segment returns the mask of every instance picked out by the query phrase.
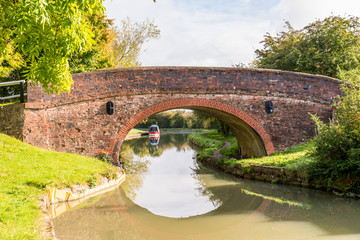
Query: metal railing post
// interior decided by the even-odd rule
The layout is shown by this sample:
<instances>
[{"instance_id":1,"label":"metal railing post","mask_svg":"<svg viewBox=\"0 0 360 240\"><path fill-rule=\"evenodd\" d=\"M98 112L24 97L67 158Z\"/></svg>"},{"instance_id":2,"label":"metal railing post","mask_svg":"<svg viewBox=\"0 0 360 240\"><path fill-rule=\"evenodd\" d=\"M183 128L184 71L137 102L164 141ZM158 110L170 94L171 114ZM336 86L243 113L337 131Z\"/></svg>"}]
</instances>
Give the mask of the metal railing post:
<instances>
[{"instance_id":1,"label":"metal railing post","mask_svg":"<svg viewBox=\"0 0 360 240\"><path fill-rule=\"evenodd\" d=\"M20 103L24 103L24 82L20 82Z\"/></svg>"}]
</instances>

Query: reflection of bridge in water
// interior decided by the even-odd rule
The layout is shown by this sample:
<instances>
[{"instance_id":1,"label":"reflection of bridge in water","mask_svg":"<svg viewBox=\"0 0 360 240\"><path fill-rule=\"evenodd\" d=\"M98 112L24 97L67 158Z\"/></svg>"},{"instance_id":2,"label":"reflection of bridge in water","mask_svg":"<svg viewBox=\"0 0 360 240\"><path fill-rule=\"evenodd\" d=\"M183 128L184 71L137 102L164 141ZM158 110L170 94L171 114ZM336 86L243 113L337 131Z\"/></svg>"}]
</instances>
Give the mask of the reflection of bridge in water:
<instances>
[{"instance_id":1,"label":"reflection of bridge in water","mask_svg":"<svg viewBox=\"0 0 360 240\"><path fill-rule=\"evenodd\" d=\"M246 239L256 236L265 239L289 239L289 235L282 235L277 232L281 229L286 232L290 232L291 236L311 237L323 235L324 239L331 236L335 239L343 239L344 235L360 234L359 223L360 206L358 202L332 196L318 191L251 181L247 180L236 181L223 180L222 176L215 177L206 170L199 169L196 174L207 190L202 194L208 194L212 200L220 201L222 205L216 209L203 215L180 219L157 216L145 209L134 204L121 189L98 198L94 199L81 208L65 213L54 220L56 236L62 239L187 239L192 238L197 239L241 239L240 236Z\"/></svg>"}]
</instances>

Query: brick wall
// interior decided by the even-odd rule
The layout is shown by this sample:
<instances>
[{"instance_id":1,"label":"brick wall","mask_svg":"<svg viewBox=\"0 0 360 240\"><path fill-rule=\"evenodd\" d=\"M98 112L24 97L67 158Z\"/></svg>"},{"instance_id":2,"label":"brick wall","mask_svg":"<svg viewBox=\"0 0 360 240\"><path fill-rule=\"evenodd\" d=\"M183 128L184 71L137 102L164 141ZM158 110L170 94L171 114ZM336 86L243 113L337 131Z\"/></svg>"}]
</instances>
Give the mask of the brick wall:
<instances>
[{"instance_id":1,"label":"brick wall","mask_svg":"<svg viewBox=\"0 0 360 240\"><path fill-rule=\"evenodd\" d=\"M40 87L28 86L28 101L25 112L26 119L24 131L25 141L46 148L92 155L105 151L115 156L127 132L141 120L157 112L175 108L187 108L205 111L227 120L229 124L238 130L238 138L248 155L259 150L251 149L253 143L262 142L265 153L269 154L275 150L282 150L306 140L314 134L314 126L308 113L316 113L324 120L331 118L332 110L330 106L333 98L340 93L338 80L322 76L272 70L225 68L164 67L148 67L142 68L105 70L73 75L74 83L70 94L53 95L49 96L43 93ZM113 101L115 105L115 115L107 115L105 107L107 101ZM268 115L265 111L265 103L268 99L274 103L274 113Z\"/></svg>"},{"instance_id":2,"label":"brick wall","mask_svg":"<svg viewBox=\"0 0 360 240\"><path fill-rule=\"evenodd\" d=\"M17 104L14 104L2 106L0 106L0 132L16 138L22 140L23 138L24 116L24 112L25 104L21 103Z\"/></svg>"}]
</instances>

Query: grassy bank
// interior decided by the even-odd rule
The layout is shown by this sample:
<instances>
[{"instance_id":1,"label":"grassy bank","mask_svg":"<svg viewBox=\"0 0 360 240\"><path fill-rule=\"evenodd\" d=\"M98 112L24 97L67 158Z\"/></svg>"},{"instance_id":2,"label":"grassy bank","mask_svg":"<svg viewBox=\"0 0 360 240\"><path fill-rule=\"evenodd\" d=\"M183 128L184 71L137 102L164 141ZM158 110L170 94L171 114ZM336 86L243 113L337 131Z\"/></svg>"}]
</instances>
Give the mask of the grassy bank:
<instances>
[{"instance_id":1,"label":"grassy bank","mask_svg":"<svg viewBox=\"0 0 360 240\"><path fill-rule=\"evenodd\" d=\"M314 154L316 147L315 139L306 143L295 146L285 151L279 152L259 158L242 159L238 159L231 157L237 147L236 139L219 137L215 132L211 134L193 134L190 138L195 144L199 146L202 150L198 152L198 159L201 161L208 161L213 163L225 171L232 170L236 171L239 166L249 172L255 169L263 169L256 166L279 167L288 172L296 173L299 178L303 178L305 182L299 183L295 181L295 185L303 185L335 191L345 196L356 197L360 198L360 180L358 179L359 161L354 152L354 157L347 160L341 160L333 162L327 161L319 161ZM231 142L230 146L221 151L227 157L219 158L213 158L213 152L225 144L225 140ZM291 181L287 182L288 179L282 179L283 175L275 180L292 185ZM259 179L264 172L258 172Z\"/></svg>"},{"instance_id":2,"label":"grassy bank","mask_svg":"<svg viewBox=\"0 0 360 240\"><path fill-rule=\"evenodd\" d=\"M230 146L226 147L219 152L224 155L229 157L238 155L238 146L236 138L232 136L228 137L225 137L218 134L216 130L212 130L204 133L198 134L191 134L189 137L192 142L202 149L198 152L201 157L209 157L213 156L213 151L214 151L222 147L226 142L230 142Z\"/></svg>"},{"instance_id":3,"label":"grassy bank","mask_svg":"<svg viewBox=\"0 0 360 240\"><path fill-rule=\"evenodd\" d=\"M129 133L128 134L128 135L132 135L144 133L148 132L148 131L140 129L137 129L133 128L135 129L131 129Z\"/></svg>"},{"instance_id":4,"label":"grassy bank","mask_svg":"<svg viewBox=\"0 0 360 240\"><path fill-rule=\"evenodd\" d=\"M85 157L73 154L61 153L37 148L5 135L0 134L0 234L0 239L42 239L39 231L43 225L41 218L42 214L39 207L40 203L40 198L45 195L45 189L48 185L60 188L69 187L76 184L87 184L92 187L103 176L114 177L116 168L106 163L94 158Z\"/></svg>"},{"instance_id":5,"label":"grassy bank","mask_svg":"<svg viewBox=\"0 0 360 240\"><path fill-rule=\"evenodd\" d=\"M275 153L269 156L265 156L260 158L242 159L237 159L230 157L237 154L238 149L238 145L235 137L224 137L219 135L214 131L210 133L200 134L193 134L189 137L194 143L202 149L199 153L200 158L213 157L213 151L221 147L225 144L225 140L231 143L231 145L221 150L220 153L228 157L219 160L222 164L233 165L241 163L263 166L271 166L282 167L291 170L304 171L306 168L313 160L306 155L313 148L313 144L311 141L294 147L286 151L280 152Z\"/></svg>"}]
</instances>

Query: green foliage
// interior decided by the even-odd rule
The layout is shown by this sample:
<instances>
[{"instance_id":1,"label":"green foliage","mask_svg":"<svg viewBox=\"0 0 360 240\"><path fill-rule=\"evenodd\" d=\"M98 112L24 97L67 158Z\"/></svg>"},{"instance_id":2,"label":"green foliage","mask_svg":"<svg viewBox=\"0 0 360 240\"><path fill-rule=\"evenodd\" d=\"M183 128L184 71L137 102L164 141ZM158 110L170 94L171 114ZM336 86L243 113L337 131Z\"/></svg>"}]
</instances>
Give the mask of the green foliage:
<instances>
[{"instance_id":1,"label":"green foliage","mask_svg":"<svg viewBox=\"0 0 360 240\"><path fill-rule=\"evenodd\" d=\"M245 163L241 165L242 167L243 172L246 173L251 173L253 170L249 164L247 163Z\"/></svg>"},{"instance_id":2,"label":"green foliage","mask_svg":"<svg viewBox=\"0 0 360 240\"><path fill-rule=\"evenodd\" d=\"M100 160L102 161L110 164L113 163L113 159L106 153L101 153L99 157L99 161Z\"/></svg>"},{"instance_id":3,"label":"green foliage","mask_svg":"<svg viewBox=\"0 0 360 240\"><path fill-rule=\"evenodd\" d=\"M94 70L108 68L114 68L115 66L111 61L113 49L112 46L115 39L117 33L114 26L113 20L109 19L108 20L104 14L97 14L93 13L85 16L88 23L90 24L92 32L94 33L94 41L91 47L84 51L80 51L72 53L69 60L70 70L72 73L93 71Z\"/></svg>"},{"instance_id":4,"label":"green foliage","mask_svg":"<svg viewBox=\"0 0 360 240\"><path fill-rule=\"evenodd\" d=\"M279 152L274 153L269 156L265 156L260 158L256 158L236 160L236 163L247 164L257 165L264 166L270 166L283 167L290 170L300 171L304 171L313 160L309 155L310 151L314 148L314 144L311 140L309 142L295 146L285 151Z\"/></svg>"},{"instance_id":5,"label":"green foliage","mask_svg":"<svg viewBox=\"0 0 360 240\"><path fill-rule=\"evenodd\" d=\"M198 129L200 128L204 129L215 128L216 124L214 120L211 120L207 118L198 118L198 115L196 111L188 111L178 110L176 111L167 111L158 113L153 115L136 125L136 128L147 128L151 125L157 123L160 128L187 128Z\"/></svg>"},{"instance_id":6,"label":"green foliage","mask_svg":"<svg viewBox=\"0 0 360 240\"><path fill-rule=\"evenodd\" d=\"M358 68L346 72L341 71L340 76L344 78L342 85L343 96L339 97L338 102L334 104L335 112L335 119L326 124L313 115L313 119L317 128L318 134L314 140L315 148L312 155L316 160L311 168L309 168L309 175L311 179L318 179L325 183L328 188L338 185L338 188L358 194L360 193L360 185L359 180L355 178L360 175L360 88L360 69Z\"/></svg>"},{"instance_id":7,"label":"green foliage","mask_svg":"<svg viewBox=\"0 0 360 240\"><path fill-rule=\"evenodd\" d=\"M215 139L209 137L210 134L211 136L211 133L203 133L201 134L193 134L189 135L189 139L199 147L203 149L210 148L214 148L215 150L221 148L225 143L223 140ZM214 133L213 131L212 133Z\"/></svg>"},{"instance_id":8,"label":"green foliage","mask_svg":"<svg viewBox=\"0 0 360 240\"><path fill-rule=\"evenodd\" d=\"M256 67L265 68L286 70L293 71L297 71L297 62L300 57L301 53L299 47L299 43L304 37L304 33L293 29L289 22L286 22L287 31L281 32L275 37L271 36L268 32L265 36L265 39L261 43L265 44L263 49L257 49L255 52L257 59L255 63L254 63Z\"/></svg>"},{"instance_id":9,"label":"green foliage","mask_svg":"<svg viewBox=\"0 0 360 240\"><path fill-rule=\"evenodd\" d=\"M220 120L216 119L218 132L219 134L227 137L228 136L233 136L233 134L230 128L227 124Z\"/></svg>"},{"instance_id":10,"label":"green foliage","mask_svg":"<svg viewBox=\"0 0 360 240\"><path fill-rule=\"evenodd\" d=\"M0 48L3 52L3 54L0 53L0 78L5 78L9 76L13 71L18 69L24 64L23 60L21 56L18 52L16 52L14 48L14 44L13 40L9 40L9 36L4 35L7 33L4 33L3 37L3 41L0 40Z\"/></svg>"},{"instance_id":11,"label":"green foliage","mask_svg":"<svg viewBox=\"0 0 360 240\"><path fill-rule=\"evenodd\" d=\"M148 133L148 131L143 130L139 129L135 129L135 127L133 130L132 128L128 134L129 135L140 134L144 133Z\"/></svg>"},{"instance_id":12,"label":"green foliage","mask_svg":"<svg viewBox=\"0 0 360 240\"><path fill-rule=\"evenodd\" d=\"M237 140L235 137L230 137L232 138L228 139L230 142L231 143L230 146L227 147L220 150L220 154L227 156L229 156L238 157L239 153L239 148Z\"/></svg>"},{"instance_id":13,"label":"green foliage","mask_svg":"<svg viewBox=\"0 0 360 240\"><path fill-rule=\"evenodd\" d=\"M310 157L308 155L313 147L313 142L306 142L308 143L298 145L288 150L281 152L277 152L269 156L265 156L260 158L242 159L239 160L234 158L230 158L227 162L227 164L233 164L231 165L241 164L246 166L249 165L270 166L283 167L290 170L299 171L305 171L308 167L314 160Z\"/></svg>"},{"instance_id":14,"label":"green foliage","mask_svg":"<svg viewBox=\"0 0 360 240\"><path fill-rule=\"evenodd\" d=\"M349 136L349 138L356 142L356 145L360 143L360 88L360 67L358 67L349 71L340 71L340 77L344 83L340 86L343 94L339 99L338 103L335 107L336 109L335 113L336 117L339 127L343 133Z\"/></svg>"},{"instance_id":15,"label":"green foliage","mask_svg":"<svg viewBox=\"0 0 360 240\"><path fill-rule=\"evenodd\" d=\"M213 152L218 149L224 146L225 141L230 141L231 145L227 147L220 150L220 153L228 157L238 157L239 152L238 145L237 141L235 137L226 137L221 135L216 131L205 132L207 133L197 134L191 134L189 137L192 143L201 148L198 152L198 158L201 159L213 157ZM217 160L224 164L225 159L226 158ZM231 162L234 160L226 160L226 164Z\"/></svg>"},{"instance_id":16,"label":"green foliage","mask_svg":"<svg viewBox=\"0 0 360 240\"><path fill-rule=\"evenodd\" d=\"M218 133L224 136L233 136L232 132L228 125L221 121L202 112L196 111L189 111L179 110L173 111L169 111L161 112L153 115L142 121L135 127L138 128L146 128L153 124L158 124L162 128L180 128L203 129L213 129L218 128Z\"/></svg>"},{"instance_id":17,"label":"green foliage","mask_svg":"<svg viewBox=\"0 0 360 240\"><path fill-rule=\"evenodd\" d=\"M0 235L0 239L42 239L39 235L39 226L41 215L41 211L39 211L40 197L44 196L46 186L52 186L62 188L71 186L77 184L95 184L101 176L114 176L117 168L96 159L73 154L61 153L45 150L31 146L8 136L0 134Z\"/></svg>"},{"instance_id":18,"label":"green foliage","mask_svg":"<svg viewBox=\"0 0 360 240\"><path fill-rule=\"evenodd\" d=\"M238 163L236 163L236 159L232 158L231 158L223 157L225 158L220 158L217 160L217 164L220 165L227 165L232 167L236 167L234 166Z\"/></svg>"},{"instance_id":19,"label":"green foliage","mask_svg":"<svg viewBox=\"0 0 360 240\"><path fill-rule=\"evenodd\" d=\"M228 157L226 160L222 158L217 161L221 164L226 164L232 166L237 164L241 164L246 166L252 164L252 165L269 166L283 167L290 170L297 171L305 171L314 160L308 155L314 147L314 143L310 141L306 143L295 146L285 151L281 152L277 152L269 156L265 156L260 158L242 159L230 158L233 156L238 156L238 146L237 141L235 137L225 137L220 135L215 131L201 134L190 134L189 139L202 149L199 153L199 156L204 158L213 156L213 151L218 149L224 145L225 141L229 141L231 144L230 146L221 150L220 153Z\"/></svg>"},{"instance_id":20,"label":"green foliage","mask_svg":"<svg viewBox=\"0 0 360 240\"><path fill-rule=\"evenodd\" d=\"M111 68L121 66L126 67L139 65L137 60L142 44L150 39L159 37L159 29L150 21L132 24L129 19L123 22L123 28L120 33L113 25L112 20L106 19L104 13L103 0L69 0L65 1L43 0L18 0L12 1L0 0L0 78L6 78L10 80L26 79L35 84L41 84L46 93L56 93L69 92L72 82L71 73L95 70L105 68Z\"/></svg>"},{"instance_id":21,"label":"green foliage","mask_svg":"<svg viewBox=\"0 0 360 240\"><path fill-rule=\"evenodd\" d=\"M90 188L94 188L97 184L97 182L98 180L96 176L92 176L88 181L88 184Z\"/></svg>"},{"instance_id":22,"label":"green foliage","mask_svg":"<svg viewBox=\"0 0 360 240\"><path fill-rule=\"evenodd\" d=\"M212 131L207 133L201 134L195 134L190 136L191 139L197 139L194 141L202 141L203 148L206 148L206 146L211 146L210 144L213 142L219 143L219 144L216 144L217 149L213 149L216 150L221 147L225 144L225 140L226 141L230 142L230 146L227 147L220 150L220 154L227 156L238 157L239 153L239 149L238 144L236 137L232 136L224 136L218 133L218 131ZM223 144L220 146L220 143ZM220 142L218 140L222 140Z\"/></svg>"},{"instance_id":23,"label":"green foliage","mask_svg":"<svg viewBox=\"0 0 360 240\"><path fill-rule=\"evenodd\" d=\"M255 66L262 68L268 68L302 72L325 75L333 77L339 77L339 69L348 70L355 68L359 65L360 55L360 25L359 18L351 16L345 17L335 16L331 16L322 20L318 20L306 26L300 30L296 30L292 28L289 22L286 22L287 31L281 32L274 37L267 33L263 42L264 48L255 50L256 57Z\"/></svg>"},{"instance_id":24,"label":"green foliage","mask_svg":"<svg viewBox=\"0 0 360 240\"><path fill-rule=\"evenodd\" d=\"M63 1L41 0L29 0L9 1L1 0L0 7L4 19L0 24L0 35L6 34L7 38L0 38L1 55L7 57L11 52L3 51L4 46L12 46L24 59L26 74L27 79L32 82L41 84L45 92L52 93L69 92L72 81L68 61L70 55L75 52L87 50L91 47L93 34L90 26L86 19L82 17L89 13L103 14L104 9L101 0L75 0ZM17 62L21 65L20 61Z\"/></svg>"}]
</instances>

